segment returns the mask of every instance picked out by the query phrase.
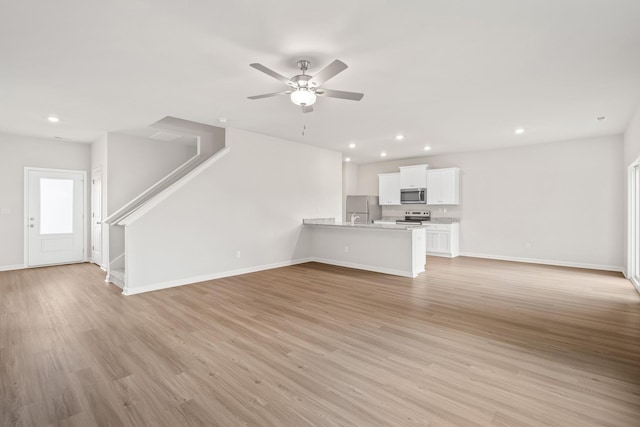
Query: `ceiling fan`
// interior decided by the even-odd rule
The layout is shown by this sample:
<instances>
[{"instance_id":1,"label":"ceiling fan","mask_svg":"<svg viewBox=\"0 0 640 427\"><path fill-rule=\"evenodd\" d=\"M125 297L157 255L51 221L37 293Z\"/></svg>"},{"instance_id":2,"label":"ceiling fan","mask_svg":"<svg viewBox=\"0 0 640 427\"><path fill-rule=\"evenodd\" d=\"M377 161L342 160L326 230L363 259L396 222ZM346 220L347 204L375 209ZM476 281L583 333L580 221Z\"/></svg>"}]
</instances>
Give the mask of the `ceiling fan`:
<instances>
[{"instance_id":1,"label":"ceiling fan","mask_svg":"<svg viewBox=\"0 0 640 427\"><path fill-rule=\"evenodd\" d=\"M290 98L293 103L302 107L303 114L313 111L312 105L316 102L316 97L321 96L359 101L363 98L364 94L352 92L324 89L320 87L325 82L349 67L340 60L335 60L314 76L307 75L306 72L309 67L310 62L306 60L299 60L297 64L302 73L289 79L259 63L252 63L250 66L288 85L291 89L278 92L247 97L250 99L258 99L283 95L290 95Z\"/></svg>"}]
</instances>

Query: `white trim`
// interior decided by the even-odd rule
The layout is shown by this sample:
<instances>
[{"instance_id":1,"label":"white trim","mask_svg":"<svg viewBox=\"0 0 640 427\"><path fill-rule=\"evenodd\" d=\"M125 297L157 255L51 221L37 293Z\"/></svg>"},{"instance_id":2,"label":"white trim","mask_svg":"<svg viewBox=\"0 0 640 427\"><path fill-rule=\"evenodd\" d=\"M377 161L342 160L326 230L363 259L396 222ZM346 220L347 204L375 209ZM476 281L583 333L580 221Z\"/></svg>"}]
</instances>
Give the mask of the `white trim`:
<instances>
[{"instance_id":1,"label":"white trim","mask_svg":"<svg viewBox=\"0 0 640 427\"><path fill-rule=\"evenodd\" d=\"M23 263L26 269L27 268L28 260L28 252L29 248L28 243L28 230L29 222L28 224L29 209L28 211L29 203L28 197L29 191L28 167L24 167L23 188L23 230L22 228L23 236Z\"/></svg>"},{"instance_id":2,"label":"white trim","mask_svg":"<svg viewBox=\"0 0 640 427\"><path fill-rule=\"evenodd\" d=\"M287 261L228 271L203 275L180 279L137 287L132 288L124 286L122 294L127 296L154 291L159 290L202 282L222 278L234 276L289 266L305 263L313 261L311 258L304 258Z\"/></svg>"},{"instance_id":3,"label":"white trim","mask_svg":"<svg viewBox=\"0 0 640 427\"><path fill-rule=\"evenodd\" d=\"M83 257L85 260L88 258L87 254L89 243L89 237L87 231L87 224L88 218L87 211L88 199L87 172L83 170L55 169L51 168L24 167L23 199L23 262L26 268L30 268L28 260L29 240L29 233L27 232L29 211L28 212L29 194L29 179L28 175L30 171L50 172L59 173L78 173L82 174L83 192L83 236ZM67 264L78 263L76 261ZM64 265L62 264L52 264L55 265ZM33 267L40 267L40 265Z\"/></svg>"},{"instance_id":4,"label":"white trim","mask_svg":"<svg viewBox=\"0 0 640 427\"><path fill-rule=\"evenodd\" d=\"M124 289L124 282L118 278L117 278L113 275L109 273L107 273L107 275L105 279L105 281L114 285L121 289Z\"/></svg>"},{"instance_id":5,"label":"white trim","mask_svg":"<svg viewBox=\"0 0 640 427\"><path fill-rule=\"evenodd\" d=\"M201 173L205 170L212 164L216 162L230 151L229 147L225 147L213 155L183 176L177 181L173 183L156 195L147 201L133 212L116 223L116 225L121 225L128 226L143 216L152 209L177 191L193 178Z\"/></svg>"},{"instance_id":6,"label":"white trim","mask_svg":"<svg viewBox=\"0 0 640 427\"><path fill-rule=\"evenodd\" d=\"M18 264L16 265L8 265L0 266L0 272L4 271L8 271L24 269L27 268L24 264Z\"/></svg>"},{"instance_id":7,"label":"white trim","mask_svg":"<svg viewBox=\"0 0 640 427\"><path fill-rule=\"evenodd\" d=\"M88 205L90 205L89 220L89 236L91 240L91 247L86 248L90 251L89 257L91 262L101 267L102 259L101 259L99 264L94 258L94 249L95 245L93 241L93 196L93 182L96 176L100 176L101 187L100 192L100 216L102 217L103 194L102 183L102 166L100 165L95 168L91 171L91 175L89 180L91 180L91 189L88 202ZM101 229L101 247L103 242L103 238L102 234L104 234L103 228L105 227L100 223ZM100 249L101 258L102 258L103 246Z\"/></svg>"},{"instance_id":8,"label":"white trim","mask_svg":"<svg viewBox=\"0 0 640 427\"><path fill-rule=\"evenodd\" d=\"M71 173L75 173L82 172L86 175L86 171L82 170L66 169L44 168L34 167L27 167L29 166L23 168L26 170L36 171L49 172Z\"/></svg>"},{"instance_id":9,"label":"white trim","mask_svg":"<svg viewBox=\"0 0 640 427\"><path fill-rule=\"evenodd\" d=\"M21 265L20 268L15 268L18 269L29 269L44 268L49 267L62 266L78 264L91 263L90 261L86 260L82 260L80 261L67 262L59 263L45 264L33 266ZM8 271L10 269L7 267L18 267L16 266L3 266L5 267L0 267L0 271L3 271L3 268L7 268Z\"/></svg>"},{"instance_id":10,"label":"white trim","mask_svg":"<svg viewBox=\"0 0 640 427\"><path fill-rule=\"evenodd\" d=\"M640 213L636 212L639 203L636 199L640 190L637 189L636 174L636 169L640 167L640 158L637 158L627 169L627 227L626 231L627 239L627 255L626 264L624 272L626 278L630 280L638 292L640 292L640 286L637 278L640 272L634 270L634 258L639 256L634 240L634 236L639 232L636 230L637 222L637 217Z\"/></svg>"},{"instance_id":11,"label":"white trim","mask_svg":"<svg viewBox=\"0 0 640 427\"><path fill-rule=\"evenodd\" d=\"M573 262L530 258L515 257L499 255L474 253L464 252L460 252L460 256L508 261L517 262L548 265L567 267L589 269L611 271L624 273L624 269L622 266L602 265L598 264L582 263Z\"/></svg>"},{"instance_id":12,"label":"white trim","mask_svg":"<svg viewBox=\"0 0 640 427\"><path fill-rule=\"evenodd\" d=\"M413 278L417 277L417 274L415 275L406 271L381 267L379 266L370 265L348 262L337 260L313 257L312 256L311 261L326 264L362 270L365 270L380 273L405 277L409 278ZM418 274L424 272L424 268L418 272Z\"/></svg>"},{"instance_id":13,"label":"white trim","mask_svg":"<svg viewBox=\"0 0 640 427\"><path fill-rule=\"evenodd\" d=\"M454 258L457 256L454 256L450 253L437 252L433 252L427 251L426 254L428 256L432 256L448 258Z\"/></svg>"},{"instance_id":14,"label":"white trim","mask_svg":"<svg viewBox=\"0 0 640 427\"><path fill-rule=\"evenodd\" d=\"M118 222L120 220L114 221L114 219L120 217L122 214L131 209L137 209L137 208L131 208L144 199L149 195L172 179L181 171L188 168L197 163L200 159L200 154L198 153L180 165L167 175L147 189L113 213L102 220L103 223L110 225Z\"/></svg>"}]
</instances>

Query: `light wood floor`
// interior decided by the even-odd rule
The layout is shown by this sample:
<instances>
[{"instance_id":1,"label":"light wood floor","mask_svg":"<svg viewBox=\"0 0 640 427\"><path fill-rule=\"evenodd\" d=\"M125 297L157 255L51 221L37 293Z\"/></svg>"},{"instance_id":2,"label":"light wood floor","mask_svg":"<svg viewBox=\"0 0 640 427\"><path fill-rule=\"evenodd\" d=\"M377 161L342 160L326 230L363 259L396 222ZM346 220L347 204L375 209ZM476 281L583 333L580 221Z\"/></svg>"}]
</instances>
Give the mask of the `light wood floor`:
<instances>
[{"instance_id":1,"label":"light wood floor","mask_svg":"<svg viewBox=\"0 0 640 427\"><path fill-rule=\"evenodd\" d=\"M184 425L327 426L449 425L468 426L640 426L640 296L620 274L466 258L453 259L429 258L428 271L414 280L311 263L128 297L103 281L104 275L96 266L85 264L0 273L0 425L59 426L180 426Z\"/></svg>"}]
</instances>

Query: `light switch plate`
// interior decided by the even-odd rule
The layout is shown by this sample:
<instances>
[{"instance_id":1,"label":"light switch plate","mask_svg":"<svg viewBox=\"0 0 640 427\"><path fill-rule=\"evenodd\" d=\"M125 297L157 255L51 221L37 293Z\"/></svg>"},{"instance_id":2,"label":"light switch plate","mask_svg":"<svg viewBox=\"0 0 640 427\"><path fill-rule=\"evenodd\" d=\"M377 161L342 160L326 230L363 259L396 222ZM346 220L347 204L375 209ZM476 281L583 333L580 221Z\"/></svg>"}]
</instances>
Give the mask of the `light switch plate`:
<instances>
[{"instance_id":1,"label":"light switch plate","mask_svg":"<svg viewBox=\"0 0 640 427\"><path fill-rule=\"evenodd\" d=\"M11 209L6 207L2 207L4 208L0 208L0 215L10 215L11 213Z\"/></svg>"}]
</instances>

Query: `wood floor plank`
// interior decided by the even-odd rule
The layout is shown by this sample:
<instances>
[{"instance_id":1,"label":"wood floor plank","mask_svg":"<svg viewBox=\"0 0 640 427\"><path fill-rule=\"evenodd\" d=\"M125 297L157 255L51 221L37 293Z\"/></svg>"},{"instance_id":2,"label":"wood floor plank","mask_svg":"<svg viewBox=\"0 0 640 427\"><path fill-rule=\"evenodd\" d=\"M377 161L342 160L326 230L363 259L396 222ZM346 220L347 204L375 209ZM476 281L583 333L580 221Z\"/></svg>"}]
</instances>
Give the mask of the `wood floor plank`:
<instances>
[{"instance_id":1,"label":"wood floor plank","mask_svg":"<svg viewBox=\"0 0 640 427\"><path fill-rule=\"evenodd\" d=\"M0 425L5 426L388 426L638 426L640 418L640 296L619 273L466 258L428 258L427 271L414 279L310 263L126 297L117 288L104 282L104 273L94 265L86 264L0 272Z\"/></svg>"}]
</instances>

